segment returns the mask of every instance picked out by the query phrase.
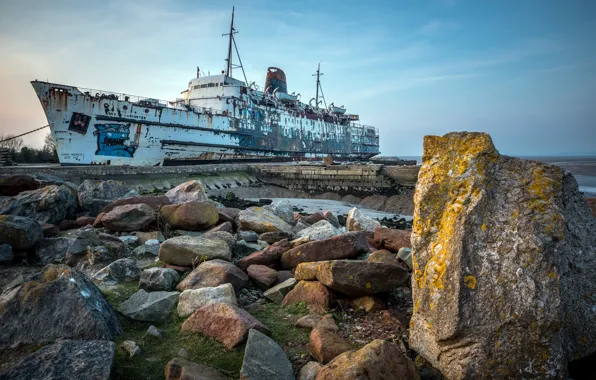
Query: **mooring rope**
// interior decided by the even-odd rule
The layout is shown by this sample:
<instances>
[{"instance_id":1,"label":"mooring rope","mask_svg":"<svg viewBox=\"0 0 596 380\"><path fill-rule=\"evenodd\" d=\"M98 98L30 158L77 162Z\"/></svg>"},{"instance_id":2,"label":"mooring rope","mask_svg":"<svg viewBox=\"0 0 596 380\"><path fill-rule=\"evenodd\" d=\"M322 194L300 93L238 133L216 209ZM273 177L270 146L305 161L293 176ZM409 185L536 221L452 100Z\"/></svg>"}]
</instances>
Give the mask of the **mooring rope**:
<instances>
[{"instance_id":1,"label":"mooring rope","mask_svg":"<svg viewBox=\"0 0 596 380\"><path fill-rule=\"evenodd\" d=\"M0 140L0 144L1 143L15 139L29 134L45 128L49 127L49 125L45 125L45 126L38 128L35 129L19 135L13 136L9 138L2 140Z\"/></svg>"}]
</instances>

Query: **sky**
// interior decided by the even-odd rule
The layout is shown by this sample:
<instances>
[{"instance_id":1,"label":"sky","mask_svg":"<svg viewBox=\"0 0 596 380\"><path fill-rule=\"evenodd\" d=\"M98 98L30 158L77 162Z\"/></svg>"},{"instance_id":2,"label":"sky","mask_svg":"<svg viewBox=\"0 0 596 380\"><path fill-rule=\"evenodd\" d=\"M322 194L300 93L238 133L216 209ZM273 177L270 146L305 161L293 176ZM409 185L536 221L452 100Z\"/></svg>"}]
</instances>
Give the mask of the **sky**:
<instances>
[{"instance_id":1,"label":"sky","mask_svg":"<svg viewBox=\"0 0 596 380\"><path fill-rule=\"evenodd\" d=\"M303 101L314 97L316 65L321 61L322 85L326 101L345 106L349 113L359 113L362 123L380 128L381 151L384 155L421 156L423 135L440 135L453 131L480 131L490 133L500 153L512 155L596 155L596 1L575 0L512 0L274 1L146 0L142 1L0 0L0 133L22 133L48 123L29 81L34 79L169 100L175 99L195 75L197 65L206 73L219 73L224 67L228 41L221 35L229 28L232 6L236 6L236 39L248 80L263 86L268 66L280 67L286 72L289 92L301 93ZM25 137L25 144L42 146L45 130ZM233 75L242 80L239 69Z\"/></svg>"}]
</instances>

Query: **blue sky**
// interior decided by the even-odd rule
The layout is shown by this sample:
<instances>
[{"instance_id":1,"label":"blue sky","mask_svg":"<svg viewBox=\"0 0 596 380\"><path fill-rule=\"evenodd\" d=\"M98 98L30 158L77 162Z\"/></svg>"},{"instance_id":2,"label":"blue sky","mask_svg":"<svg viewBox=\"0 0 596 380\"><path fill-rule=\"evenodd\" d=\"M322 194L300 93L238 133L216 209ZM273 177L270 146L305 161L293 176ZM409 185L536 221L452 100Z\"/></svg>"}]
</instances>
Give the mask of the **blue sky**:
<instances>
[{"instance_id":1,"label":"blue sky","mask_svg":"<svg viewBox=\"0 0 596 380\"><path fill-rule=\"evenodd\" d=\"M321 59L323 88L326 99L361 115L362 122L380 127L382 153L392 155L421 155L423 135L462 130L489 132L501 153L517 155L596 154L596 1L531 0L503 1L476 0L380 1L129 1L18 1L0 0L0 101L0 133L28 131L45 123L43 111L28 81L37 79L165 99L175 99L194 75L197 67L215 74L223 68L228 43L221 35L229 26L231 7L236 6L237 41L249 81L263 85L267 66L278 66L287 73L289 92L298 91L305 100L315 95L313 72ZM37 133L26 139L29 144L40 146L44 133Z\"/></svg>"}]
</instances>

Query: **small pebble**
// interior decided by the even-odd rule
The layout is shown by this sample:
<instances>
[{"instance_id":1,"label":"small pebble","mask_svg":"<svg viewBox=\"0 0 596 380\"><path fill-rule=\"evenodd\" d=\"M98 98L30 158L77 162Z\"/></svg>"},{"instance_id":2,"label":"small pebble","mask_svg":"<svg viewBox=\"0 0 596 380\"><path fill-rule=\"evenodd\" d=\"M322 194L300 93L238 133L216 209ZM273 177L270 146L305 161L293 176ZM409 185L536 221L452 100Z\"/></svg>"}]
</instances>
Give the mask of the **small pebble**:
<instances>
[{"instance_id":1,"label":"small pebble","mask_svg":"<svg viewBox=\"0 0 596 380\"><path fill-rule=\"evenodd\" d=\"M146 335L150 335L157 338L161 339L162 338L162 334L160 330L154 326L152 324L148 329L146 333Z\"/></svg>"},{"instance_id":2,"label":"small pebble","mask_svg":"<svg viewBox=\"0 0 596 380\"><path fill-rule=\"evenodd\" d=\"M188 358L188 355L187 351L183 348L182 348L179 350L177 355L182 358Z\"/></svg>"},{"instance_id":3,"label":"small pebble","mask_svg":"<svg viewBox=\"0 0 596 380\"><path fill-rule=\"evenodd\" d=\"M130 340L126 340L128 341L124 341L121 345L121 349L122 348L128 353L131 358L141 353L141 349L140 348L136 343L136 342Z\"/></svg>"}]
</instances>

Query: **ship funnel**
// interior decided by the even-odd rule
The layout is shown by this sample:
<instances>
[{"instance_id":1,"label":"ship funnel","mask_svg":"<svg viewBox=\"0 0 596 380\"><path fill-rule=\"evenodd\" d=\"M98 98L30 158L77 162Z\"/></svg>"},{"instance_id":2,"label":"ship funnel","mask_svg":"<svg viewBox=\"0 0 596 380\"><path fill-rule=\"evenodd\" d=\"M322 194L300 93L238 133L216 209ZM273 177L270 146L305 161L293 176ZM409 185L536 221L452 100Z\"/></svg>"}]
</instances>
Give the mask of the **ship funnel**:
<instances>
[{"instance_id":1,"label":"ship funnel","mask_svg":"<svg viewBox=\"0 0 596 380\"><path fill-rule=\"evenodd\" d=\"M279 92L287 93L287 85L285 73L281 69L274 67L269 67L267 72L265 84L265 89L266 87L268 93L273 94L274 90L277 90Z\"/></svg>"}]
</instances>

